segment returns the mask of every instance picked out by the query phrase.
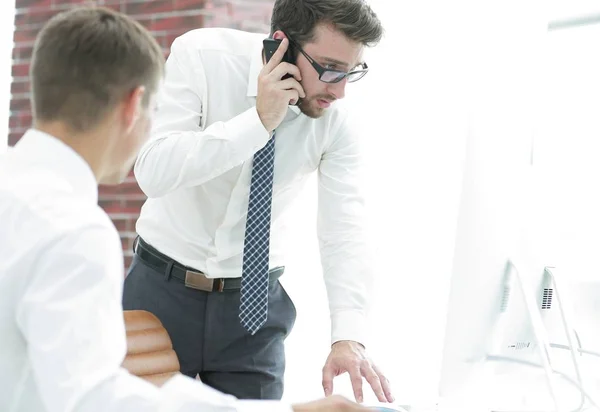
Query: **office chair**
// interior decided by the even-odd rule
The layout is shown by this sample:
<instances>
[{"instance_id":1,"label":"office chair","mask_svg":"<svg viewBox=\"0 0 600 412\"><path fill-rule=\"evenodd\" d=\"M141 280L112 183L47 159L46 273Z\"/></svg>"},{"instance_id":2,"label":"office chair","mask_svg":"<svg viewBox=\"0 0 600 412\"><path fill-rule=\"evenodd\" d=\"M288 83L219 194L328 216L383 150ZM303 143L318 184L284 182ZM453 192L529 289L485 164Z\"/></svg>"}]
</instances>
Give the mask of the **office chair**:
<instances>
[{"instance_id":1,"label":"office chair","mask_svg":"<svg viewBox=\"0 0 600 412\"><path fill-rule=\"evenodd\" d=\"M124 315L127 339L127 353L122 365L126 369L131 373L156 385L160 386L180 371L180 365L176 354L173 349L171 339L159 319L151 313L143 310L125 310Z\"/></svg>"}]
</instances>

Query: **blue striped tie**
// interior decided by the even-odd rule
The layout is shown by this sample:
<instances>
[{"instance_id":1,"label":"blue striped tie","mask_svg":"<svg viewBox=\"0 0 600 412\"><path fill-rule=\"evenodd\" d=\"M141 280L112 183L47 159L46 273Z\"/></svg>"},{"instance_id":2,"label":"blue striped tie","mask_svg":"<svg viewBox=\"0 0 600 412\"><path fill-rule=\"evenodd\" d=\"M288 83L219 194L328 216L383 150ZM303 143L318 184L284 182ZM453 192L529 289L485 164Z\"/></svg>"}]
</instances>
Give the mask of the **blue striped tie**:
<instances>
[{"instance_id":1,"label":"blue striped tie","mask_svg":"<svg viewBox=\"0 0 600 412\"><path fill-rule=\"evenodd\" d=\"M244 244L241 288L240 311L239 316L242 326L254 335L267 320L269 275L269 248L274 160L275 132L266 145L254 155Z\"/></svg>"}]
</instances>

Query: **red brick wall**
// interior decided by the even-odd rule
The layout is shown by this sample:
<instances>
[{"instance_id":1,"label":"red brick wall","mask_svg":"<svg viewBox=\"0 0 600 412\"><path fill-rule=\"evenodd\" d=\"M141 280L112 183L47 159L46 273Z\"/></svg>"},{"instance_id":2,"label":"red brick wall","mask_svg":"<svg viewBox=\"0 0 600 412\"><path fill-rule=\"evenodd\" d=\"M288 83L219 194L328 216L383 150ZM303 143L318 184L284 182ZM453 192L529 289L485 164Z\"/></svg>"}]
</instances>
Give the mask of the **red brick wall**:
<instances>
[{"instance_id":1,"label":"red brick wall","mask_svg":"<svg viewBox=\"0 0 600 412\"><path fill-rule=\"evenodd\" d=\"M231 27L247 31L268 32L272 4L273 0L95 0L95 4L105 6L130 15L150 30L168 55L168 50L174 38L191 29L202 27ZM56 13L79 4L93 2L81 0L16 0L16 10L12 75L13 79L11 91L9 145L14 145L30 125L31 119L28 70L33 43L36 35L46 20ZM130 264L132 243L135 236L135 222L145 198L132 175L121 186L100 188L99 203L110 216L120 232L126 259L126 268Z\"/></svg>"}]
</instances>

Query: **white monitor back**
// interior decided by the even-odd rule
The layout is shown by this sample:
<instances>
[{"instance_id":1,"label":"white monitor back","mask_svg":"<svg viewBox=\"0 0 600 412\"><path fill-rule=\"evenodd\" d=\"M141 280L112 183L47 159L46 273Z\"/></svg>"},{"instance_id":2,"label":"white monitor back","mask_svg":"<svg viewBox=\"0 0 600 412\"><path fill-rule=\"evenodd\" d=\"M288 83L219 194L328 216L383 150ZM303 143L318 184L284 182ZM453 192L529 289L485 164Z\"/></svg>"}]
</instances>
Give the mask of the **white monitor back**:
<instances>
[{"instance_id":1,"label":"white monitor back","mask_svg":"<svg viewBox=\"0 0 600 412\"><path fill-rule=\"evenodd\" d=\"M458 396L464 390L468 390L472 379L477 380L478 369L490 346L493 325L500 311L503 296L503 285L507 262L521 250L523 230L522 220L527 206L527 184L529 176L531 141L519 133L499 137L496 133L482 133L475 123L471 129L467 142L463 185L459 213L450 293L439 391L442 398Z\"/></svg>"}]
</instances>

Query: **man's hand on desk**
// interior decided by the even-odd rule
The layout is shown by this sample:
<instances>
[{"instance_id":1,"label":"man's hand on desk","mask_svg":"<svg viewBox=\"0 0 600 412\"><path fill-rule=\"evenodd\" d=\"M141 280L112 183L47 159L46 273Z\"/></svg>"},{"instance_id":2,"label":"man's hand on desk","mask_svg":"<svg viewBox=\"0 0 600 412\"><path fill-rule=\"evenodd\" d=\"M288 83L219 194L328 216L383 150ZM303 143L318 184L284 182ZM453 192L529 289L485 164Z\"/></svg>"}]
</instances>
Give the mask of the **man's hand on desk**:
<instances>
[{"instance_id":1,"label":"man's hand on desk","mask_svg":"<svg viewBox=\"0 0 600 412\"><path fill-rule=\"evenodd\" d=\"M345 372L349 373L355 397L358 403L363 401L362 381L363 375L371 387L380 402L393 402L394 398L391 392L389 381L381 372L370 360L367 356L364 347L359 343L351 341L341 341L333 344L330 354L323 369L323 387L326 396L332 395L333 389L333 378Z\"/></svg>"},{"instance_id":2,"label":"man's hand on desk","mask_svg":"<svg viewBox=\"0 0 600 412\"><path fill-rule=\"evenodd\" d=\"M367 412L370 410L363 406L349 400L339 395L335 395L322 399L303 404L293 405L292 408L295 412Z\"/></svg>"}]
</instances>

